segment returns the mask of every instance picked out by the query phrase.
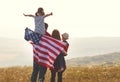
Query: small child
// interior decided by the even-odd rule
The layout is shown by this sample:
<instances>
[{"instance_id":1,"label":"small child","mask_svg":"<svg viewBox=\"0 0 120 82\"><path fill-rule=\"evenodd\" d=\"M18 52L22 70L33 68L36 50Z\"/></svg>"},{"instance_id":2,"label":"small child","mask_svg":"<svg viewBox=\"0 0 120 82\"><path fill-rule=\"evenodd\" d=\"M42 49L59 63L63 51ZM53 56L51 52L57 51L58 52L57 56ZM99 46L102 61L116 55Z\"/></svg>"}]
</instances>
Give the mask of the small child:
<instances>
[{"instance_id":1,"label":"small child","mask_svg":"<svg viewBox=\"0 0 120 82\"><path fill-rule=\"evenodd\" d=\"M34 18L35 26L34 33L35 31L35 33L38 37L39 39L39 35L40 36L45 34L45 27L44 18L52 15L52 12L48 14L45 15L44 10L44 9L40 7L41 8L38 8L37 12L34 14L36 15L26 14L23 13L24 16L33 17ZM38 41L36 42L35 43L36 44L38 44L39 41ZM34 44L34 40L33 42ZM34 37L34 36L33 35L33 37ZM36 37L36 39L37 39L37 38Z\"/></svg>"}]
</instances>

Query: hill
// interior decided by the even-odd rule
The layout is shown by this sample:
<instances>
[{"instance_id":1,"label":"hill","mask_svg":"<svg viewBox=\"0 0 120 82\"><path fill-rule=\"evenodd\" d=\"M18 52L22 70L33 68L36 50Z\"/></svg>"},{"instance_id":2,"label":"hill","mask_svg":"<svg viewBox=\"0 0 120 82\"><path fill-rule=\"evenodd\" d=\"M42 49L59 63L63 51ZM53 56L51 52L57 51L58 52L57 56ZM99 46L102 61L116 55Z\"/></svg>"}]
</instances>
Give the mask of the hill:
<instances>
[{"instance_id":1,"label":"hill","mask_svg":"<svg viewBox=\"0 0 120 82\"><path fill-rule=\"evenodd\" d=\"M96 65L120 65L120 52L115 52L113 53L105 54L101 55L91 56L82 57L74 58L67 60L67 65L72 66L83 66Z\"/></svg>"},{"instance_id":2,"label":"hill","mask_svg":"<svg viewBox=\"0 0 120 82\"><path fill-rule=\"evenodd\" d=\"M120 52L120 37L85 37L81 38L83 37L79 38L78 37L76 38L70 38L68 41L70 45L69 48L69 52L68 50L69 56L67 57L72 58L70 57L74 58L73 57L75 58L78 57L93 56L99 54L103 54L115 52Z\"/></svg>"},{"instance_id":3,"label":"hill","mask_svg":"<svg viewBox=\"0 0 120 82\"><path fill-rule=\"evenodd\" d=\"M70 55L66 56L66 59L76 58L89 56L95 56L97 54L102 54L114 52L119 52L120 50L120 37L87 37L83 38L77 37L72 37L74 38L69 38L68 43L69 41L70 46L69 47L68 54ZM20 37L20 39L10 38L0 37L0 67L10 66L14 66L18 65L22 66L27 65L32 65L33 63L32 64L33 58L32 60L33 56L32 47L29 43L25 41L23 37ZM89 63L89 57L88 58L86 61L86 63ZM76 61L74 65L79 65L79 64L79 60L77 64ZM86 58L84 59L83 57L83 60L87 59ZM80 64L81 66L82 64L82 63ZM83 65L85 65L84 62ZM92 62L92 59L91 60ZM72 62L71 63L72 65Z\"/></svg>"},{"instance_id":4,"label":"hill","mask_svg":"<svg viewBox=\"0 0 120 82\"><path fill-rule=\"evenodd\" d=\"M9 38L0 37L0 67L10 66L23 65L21 66L26 65L32 65L32 54L33 56L32 51L32 46L27 42L23 39L19 39Z\"/></svg>"}]
</instances>

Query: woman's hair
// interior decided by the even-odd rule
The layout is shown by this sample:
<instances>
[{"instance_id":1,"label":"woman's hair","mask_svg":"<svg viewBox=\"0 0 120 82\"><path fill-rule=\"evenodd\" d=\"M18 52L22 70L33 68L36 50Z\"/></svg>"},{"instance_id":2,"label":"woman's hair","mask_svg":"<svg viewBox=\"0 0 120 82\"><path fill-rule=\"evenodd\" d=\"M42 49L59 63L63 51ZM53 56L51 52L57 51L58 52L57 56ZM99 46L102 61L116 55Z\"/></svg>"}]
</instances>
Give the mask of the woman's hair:
<instances>
[{"instance_id":1,"label":"woman's hair","mask_svg":"<svg viewBox=\"0 0 120 82\"><path fill-rule=\"evenodd\" d=\"M38 16L38 14L43 15L45 15L44 10L41 6L39 9L38 7L37 13L36 11L35 15Z\"/></svg>"},{"instance_id":2,"label":"woman's hair","mask_svg":"<svg viewBox=\"0 0 120 82\"><path fill-rule=\"evenodd\" d=\"M57 29L54 29L52 33L52 37L56 39L61 40L60 33Z\"/></svg>"}]
</instances>

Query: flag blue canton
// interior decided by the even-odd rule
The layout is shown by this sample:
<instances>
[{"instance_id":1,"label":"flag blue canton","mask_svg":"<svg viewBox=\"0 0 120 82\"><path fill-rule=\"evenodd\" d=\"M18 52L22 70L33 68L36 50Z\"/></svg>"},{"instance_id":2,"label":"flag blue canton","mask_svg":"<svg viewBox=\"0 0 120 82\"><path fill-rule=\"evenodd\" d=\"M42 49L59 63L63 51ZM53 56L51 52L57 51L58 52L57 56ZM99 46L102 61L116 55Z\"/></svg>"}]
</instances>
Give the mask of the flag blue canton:
<instances>
[{"instance_id":1,"label":"flag blue canton","mask_svg":"<svg viewBox=\"0 0 120 82\"><path fill-rule=\"evenodd\" d=\"M37 33L36 33L27 27L26 26L24 38L26 41L31 41L35 44L38 44L42 36L43 35L41 35Z\"/></svg>"}]
</instances>

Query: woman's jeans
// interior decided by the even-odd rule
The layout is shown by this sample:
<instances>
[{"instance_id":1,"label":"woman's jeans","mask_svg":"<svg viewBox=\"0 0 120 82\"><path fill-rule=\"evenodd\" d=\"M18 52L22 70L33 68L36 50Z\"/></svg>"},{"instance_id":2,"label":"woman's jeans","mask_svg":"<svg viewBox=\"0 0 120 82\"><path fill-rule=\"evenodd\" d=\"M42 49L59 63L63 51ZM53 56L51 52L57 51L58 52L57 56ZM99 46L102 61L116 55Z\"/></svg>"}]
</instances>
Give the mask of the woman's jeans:
<instances>
[{"instance_id":1,"label":"woman's jeans","mask_svg":"<svg viewBox=\"0 0 120 82\"><path fill-rule=\"evenodd\" d=\"M57 73L58 77L57 82L62 82L62 73L64 72L55 72L54 70L51 70L51 82L55 82L56 73Z\"/></svg>"}]
</instances>

